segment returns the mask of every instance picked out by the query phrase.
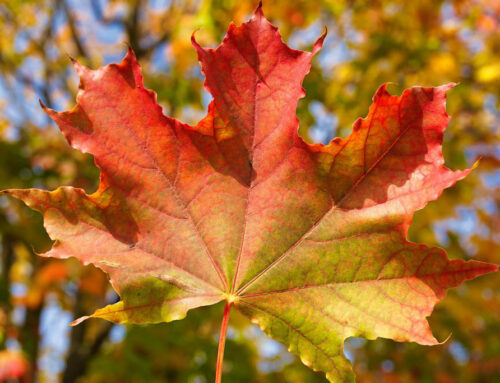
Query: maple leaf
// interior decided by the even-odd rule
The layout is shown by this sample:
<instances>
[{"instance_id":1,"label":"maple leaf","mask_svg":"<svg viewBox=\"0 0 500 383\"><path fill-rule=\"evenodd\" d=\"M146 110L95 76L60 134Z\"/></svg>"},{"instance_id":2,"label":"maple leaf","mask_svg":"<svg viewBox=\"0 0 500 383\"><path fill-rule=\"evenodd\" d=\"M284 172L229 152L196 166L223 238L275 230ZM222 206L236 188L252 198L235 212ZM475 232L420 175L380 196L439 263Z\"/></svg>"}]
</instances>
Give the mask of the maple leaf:
<instances>
[{"instance_id":1,"label":"maple leaf","mask_svg":"<svg viewBox=\"0 0 500 383\"><path fill-rule=\"evenodd\" d=\"M309 70L312 56L320 49L325 35L319 38L311 52L294 51L282 42L278 29L269 23L259 7L250 21L240 26L231 24L222 44L216 49L204 49L192 40L206 78L205 86L214 98L204 119L196 126L189 126L163 115L154 93L144 88L140 69L131 48L122 62L93 70L74 63L81 80L75 109L60 113L44 107L74 148L93 155L101 173L99 190L89 196L82 190L64 186L52 192L33 189L6 191L44 214L45 227L56 243L44 256L63 258L74 256L85 264L92 263L106 272L122 301L96 311L92 316L118 323L156 323L182 319L191 308L227 301L221 334L221 358L229 311L234 305L273 338L283 342L311 368L325 372L330 382L354 382L352 368L343 353L343 342L347 337L386 338L428 345L437 344L426 321L436 303L444 297L446 289L483 274L498 270L497 266L476 261L448 260L443 250L409 242L405 237L414 212L471 171L452 171L443 166L442 135L449 120L444 97L453 84L432 88L415 87L405 90L401 97L388 94L383 84L376 93L366 118L355 121L351 135L345 139L336 138L328 145L306 143L298 134L298 121L295 114L298 99L304 96L302 81Z\"/></svg>"}]
</instances>

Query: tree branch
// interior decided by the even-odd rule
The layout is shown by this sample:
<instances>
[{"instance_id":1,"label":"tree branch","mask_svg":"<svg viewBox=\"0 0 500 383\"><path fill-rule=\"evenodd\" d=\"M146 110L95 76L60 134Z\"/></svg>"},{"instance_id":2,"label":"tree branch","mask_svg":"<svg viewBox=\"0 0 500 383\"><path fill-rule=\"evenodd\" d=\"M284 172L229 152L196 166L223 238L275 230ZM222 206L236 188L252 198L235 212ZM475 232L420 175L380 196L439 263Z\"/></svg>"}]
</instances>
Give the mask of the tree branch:
<instances>
[{"instance_id":1,"label":"tree branch","mask_svg":"<svg viewBox=\"0 0 500 383\"><path fill-rule=\"evenodd\" d=\"M62 6L68 22L68 26L70 29L71 36L76 48L79 55L87 59L90 58L88 54L85 47L82 42L77 29L75 20L71 11L66 1L64 0L62 2Z\"/></svg>"}]
</instances>

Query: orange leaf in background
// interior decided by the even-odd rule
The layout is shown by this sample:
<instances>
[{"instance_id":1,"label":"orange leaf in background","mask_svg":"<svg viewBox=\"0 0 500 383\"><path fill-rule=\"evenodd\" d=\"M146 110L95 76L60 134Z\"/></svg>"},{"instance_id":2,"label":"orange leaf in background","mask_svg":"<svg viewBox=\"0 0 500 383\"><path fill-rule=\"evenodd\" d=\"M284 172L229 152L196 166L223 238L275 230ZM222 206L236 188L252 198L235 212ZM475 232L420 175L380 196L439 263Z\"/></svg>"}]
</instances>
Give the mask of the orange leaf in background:
<instances>
[{"instance_id":1,"label":"orange leaf in background","mask_svg":"<svg viewBox=\"0 0 500 383\"><path fill-rule=\"evenodd\" d=\"M426 319L447 289L480 275L498 270L498 266L475 261L448 260L443 250L407 241L407 231L414 213L471 171L452 171L443 166L442 136L449 120L445 105L446 93L454 84L434 88L412 87L399 96L390 95L383 84L375 94L367 118L356 120L350 137L334 140L328 145L309 145L298 135L297 102L304 94L301 82L309 70L312 56L321 48L324 35L314 44L313 53L293 50L283 43L276 27L268 23L259 7L252 19L241 26L231 25L223 43L216 50L202 48L192 39L206 79L205 85L214 98L206 117L193 127L163 115L154 93L145 89L138 64L131 49L122 63L91 70L75 62L81 81L75 109L61 113L45 108L74 148L93 154L101 173L100 188L90 196L82 190L64 186L52 192L33 189L6 191L43 213L47 230L56 243L45 256L64 258L72 256L105 270L122 300L91 315L118 323L158 323L183 318L190 309L226 300L217 372L219 383L225 334L230 310L233 304L272 337L284 343L312 369L324 371L331 382L354 382L354 374L342 350L346 337L383 337L429 345L437 344Z\"/></svg>"},{"instance_id":2,"label":"orange leaf in background","mask_svg":"<svg viewBox=\"0 0 500 383\"><path fill-rule=\"evenodd\" d=\"M48 289L56 283L64 281L68 278L67 264L56 260L54 261L45 263L37 272L34 277L34 280L27 294L22 300L27 307L32 308L39 307L43 300Z\"/></svg>"},{"instance_id":3,"label":"orange leaf in background","mask_svg":"<svg viewBox=\"0 0 500 383\"><path fill-rule=\"evenodd\" d=\"M99 297L104 297L108 288L108 283L106 275L100 270L94 267L87 267L84 271L80 279L80 289L85 292Z\"/></svg>"}]
</instances>

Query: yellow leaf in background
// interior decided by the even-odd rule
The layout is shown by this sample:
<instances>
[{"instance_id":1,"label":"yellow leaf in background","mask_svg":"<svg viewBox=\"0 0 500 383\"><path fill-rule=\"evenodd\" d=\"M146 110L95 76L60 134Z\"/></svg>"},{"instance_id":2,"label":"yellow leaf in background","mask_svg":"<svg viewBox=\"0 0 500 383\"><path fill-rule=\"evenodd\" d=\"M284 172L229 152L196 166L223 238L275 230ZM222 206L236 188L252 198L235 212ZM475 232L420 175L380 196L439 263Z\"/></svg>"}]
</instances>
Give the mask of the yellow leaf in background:
<instances>
[{"instance_id":1,"label":"yellow leaf in background","mask_svg":"<svg viewBox=\"0 0 500 383\"><path fill-rule=\"evenodd\" d=\"M477 80L480 82L486 83L498 80L500 79L500 62L496 62L496 63L489 64L482 67L477 71Z\"/></svg>"},{"instance_id":2,"label":"yellow leaf in background","mask_svg":"<svg viewBox=\"0 0 500 383\"><path fill-rule=\"evenodd\" d=\"M431 59L429 64L432 71L437 74L444 76L449 76L453 77L457 72L457 68L455 59L451 53L447 52L442 52L444 53L435 54Z\"/></svg>"}]
</instances>

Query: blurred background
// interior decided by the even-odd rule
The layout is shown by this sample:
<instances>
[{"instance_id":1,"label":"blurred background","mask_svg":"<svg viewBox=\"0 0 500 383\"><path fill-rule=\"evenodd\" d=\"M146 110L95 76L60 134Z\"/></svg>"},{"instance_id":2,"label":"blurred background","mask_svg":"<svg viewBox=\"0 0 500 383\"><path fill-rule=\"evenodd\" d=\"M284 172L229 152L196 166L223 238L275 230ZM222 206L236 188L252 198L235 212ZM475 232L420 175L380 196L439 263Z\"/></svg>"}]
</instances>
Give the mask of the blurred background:
<instances>
[{"instance_id":1,"label":"blurred background","mask_svg":"<svg viewBox=\"0 0 500 383\"><path fill-rule=\"evenodd\" d=\"M445 136L444 150L447 165L454 169L470 166L481 156L481 164L472 174L415 215L410 235L412 240L446 248L450 257L500 263L500 2L493 0L421 0L417 1L373 0L326 0L304 1L270 0L263 3L266 16L281 29L284 40L295 49L309 49L326 25L329 33L322 51L313 59L313 67L304 84L308 96L299 103L300 132L306 140L326 143L335 136L348 136L355 118L366 115L373 94L382 82L392 82L388 89L395 94L412 85L434 86L450 82L461 82L448 95L448 113L453 117ZM188 123L196 123L204 114L211 97L203 89L203 78L189 37L196 28L199 43L212 47L219 45L231 20L239 24L250 17L258 2L237 0L143 0L1 0L0 11L0 188L54 188L65 184L95 191L99 176L91 156L72 150L38 104L38 99L57 111L72 108L78 81L68 55L93 68L122 59L128 43L133 47L142 67L146 86L155 90L166 113ZM42 226L41 216L16 201L0 198L0 382L126 383L165 382L212 383L213 379L222 306L193 310L185 320L161 325L124 327L93 319L73 328L66 327L71 320L117 299L104 274L92 267L84 267L74 260L64 261L40 258L34 253L49 250L51 243ZM500 274L482 277L450 292L430 318L434 333L441 341L452 335L447 343L433 348L384 340L349 339L345 353L353 361L359 382L413 383L500 382ZM322 373L314 373L235 311L230 320L223 382L327 382Z\"/></svg>"}]
</instances>

